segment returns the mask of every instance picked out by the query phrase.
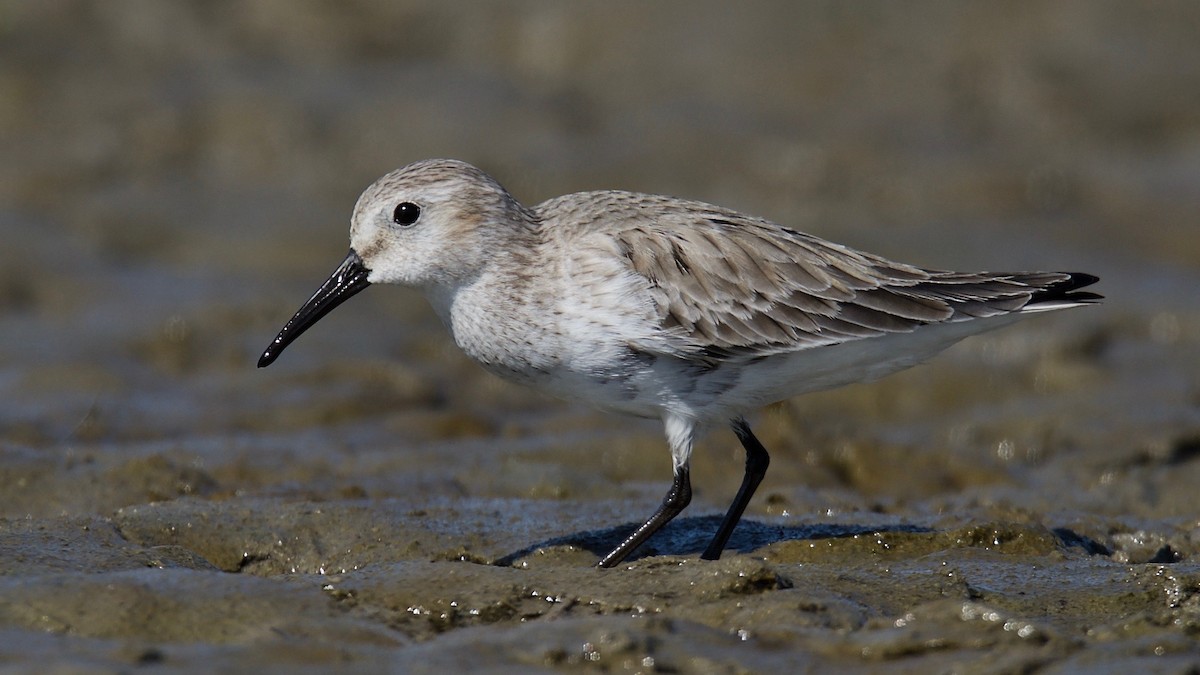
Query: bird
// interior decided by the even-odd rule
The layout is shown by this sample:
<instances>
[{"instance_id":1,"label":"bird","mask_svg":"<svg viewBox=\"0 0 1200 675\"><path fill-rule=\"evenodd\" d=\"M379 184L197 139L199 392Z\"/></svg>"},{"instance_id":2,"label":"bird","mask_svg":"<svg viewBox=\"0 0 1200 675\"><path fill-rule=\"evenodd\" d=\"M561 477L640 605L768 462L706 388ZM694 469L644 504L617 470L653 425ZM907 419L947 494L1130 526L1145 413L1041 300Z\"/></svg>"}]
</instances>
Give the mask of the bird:
<instances>
[{"instance_id":1,"label":"bird","mask_svg":"<svg viewBox=\"0 0 1200 675\"><path fill-rule=\"evenodd\" d=\"M690 458L696 438L715 425L727 422L746 452L743 481L701 559L718 560L768 468L770 457L744 417L758 408L802 394L875 379L920 363L965 337L1007 325L1026 315L1098 303L1104 296L1081 290L1099 280L1091 274L1066 272L951 272L894 262L763 219L704 202L618 190L578 191L527 208L486 172L460 160L432 159L415 162L382 176L362 193L352 211L349 254L284 326L258 359L259 368L269 366L291 342L341 303L373 284L396 284L421 290L459 348L491 373L554 396L587 402L610 412L661 420L672 458L673 481L660 506L597 563L600 568L617 566L691 502Z\"/></svg>"}]
</instances>

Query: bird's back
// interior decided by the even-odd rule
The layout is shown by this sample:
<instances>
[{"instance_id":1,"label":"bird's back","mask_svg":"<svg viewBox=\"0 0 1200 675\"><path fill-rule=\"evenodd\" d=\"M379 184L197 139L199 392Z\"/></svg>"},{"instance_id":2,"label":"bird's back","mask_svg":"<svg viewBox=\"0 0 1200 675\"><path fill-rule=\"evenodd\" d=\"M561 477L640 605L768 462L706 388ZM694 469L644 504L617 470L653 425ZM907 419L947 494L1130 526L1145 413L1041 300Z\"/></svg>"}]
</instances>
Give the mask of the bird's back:
<instances>
[{"instance_id":1,"label":"bird's back","mask_svg":"<svg viewBox=\"0 0 1200 675\"><path fill-rule=\"evenodd\" d=\"M920 326L985 318L1017 312L1066 308L1096 301L1100 296L1077 290L1097 280L1091 275L1059 272L965 273L925 269L861 252L764 220L705 203L617 191L572 194L543 203L535 209L555 236L579 256L613 257L638 280L653 305L661 331L678 357L705 361L752 358L916 330Z\"/></svg>"}]
</instances>

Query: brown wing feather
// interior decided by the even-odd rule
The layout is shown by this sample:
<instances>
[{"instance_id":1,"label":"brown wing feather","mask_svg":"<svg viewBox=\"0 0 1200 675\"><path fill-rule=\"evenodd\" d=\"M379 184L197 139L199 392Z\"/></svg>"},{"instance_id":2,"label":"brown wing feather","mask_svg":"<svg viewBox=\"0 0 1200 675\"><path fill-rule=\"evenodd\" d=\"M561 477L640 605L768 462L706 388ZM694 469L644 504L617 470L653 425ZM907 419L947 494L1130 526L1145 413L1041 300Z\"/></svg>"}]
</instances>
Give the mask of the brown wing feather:
<instances>
[{"instance_id":1,"label":"brown wing feather","mask_svg":"<svg viewBox=\"0 0 1200 675\"><path fill-rule=\"evenodd\" d=\"M706 204L624 192L600 192L587 195L602 204L606 217L587 226L588 234L602 233L650 288L663 326L673 348L707 362L716 357L753 357L804 349L848 340L911 331L924 324L991 316L1020 310L1038 294L1073 279L1066 273L975 274L929 270L899 263L831 243L779 225Z\"/></svg>"}]
</instances>

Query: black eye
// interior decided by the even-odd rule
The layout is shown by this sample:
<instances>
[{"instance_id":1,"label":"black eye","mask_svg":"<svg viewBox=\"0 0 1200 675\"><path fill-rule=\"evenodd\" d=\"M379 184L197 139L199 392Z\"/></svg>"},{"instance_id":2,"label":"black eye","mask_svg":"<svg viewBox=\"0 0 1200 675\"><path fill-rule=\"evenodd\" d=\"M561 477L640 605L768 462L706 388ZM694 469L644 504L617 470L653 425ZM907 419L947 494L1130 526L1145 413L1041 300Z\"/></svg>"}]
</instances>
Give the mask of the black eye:
<instances>
[{"instance_id":1,"label":"black eye","mask_svg":"<svg viewBox=\"0 0 1200 675\"><path fill-rule=\"evenodd\" d=\"M416 222L420 215L420 207L411 202L403 202L396 206L393 215L393 221L397 224L403 226L409 226Z\"/></svg>"}]
</instances>

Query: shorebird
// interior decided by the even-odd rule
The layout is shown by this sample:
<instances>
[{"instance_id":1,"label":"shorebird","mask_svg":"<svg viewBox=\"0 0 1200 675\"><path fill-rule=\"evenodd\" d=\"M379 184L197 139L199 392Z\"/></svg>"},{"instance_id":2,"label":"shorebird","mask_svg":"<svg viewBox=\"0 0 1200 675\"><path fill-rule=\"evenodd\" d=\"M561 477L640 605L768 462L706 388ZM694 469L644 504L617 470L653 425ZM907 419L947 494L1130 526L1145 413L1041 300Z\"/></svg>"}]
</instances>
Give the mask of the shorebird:
<instances>
[{"instance_id":1,"label":"shorebird","mask_svg":"<svg viewBox=\"0 0 1200 675\"><path fill-rule=\"evenodd\" d=\"M747 454L742 485L701 559L717 560L769 466L769 455L743 418L748 411L800 394L878 378L919 363L963 338L1008 324L1024 315L1097 303L1103 296L1080 290L1098 280L1094 275L1067 272L965 273L920 268L838 245L773 222L702 202L613 190L573 193L526 208L488 174L460 160L425 160L408 165L379 178L359 197L351 219L350 252L329 278L285 325L258 361L259 367L269 366L294 339L338 305L371 284L392 283L421 289L464 353L498 376L560 397L585 401L618 413L661 419L673 459L673 482L660 507L597 565L614 567L687 506L692 498L689 463L695 437L713 422L728 421Z\"/></svg>"}]
</instances>

